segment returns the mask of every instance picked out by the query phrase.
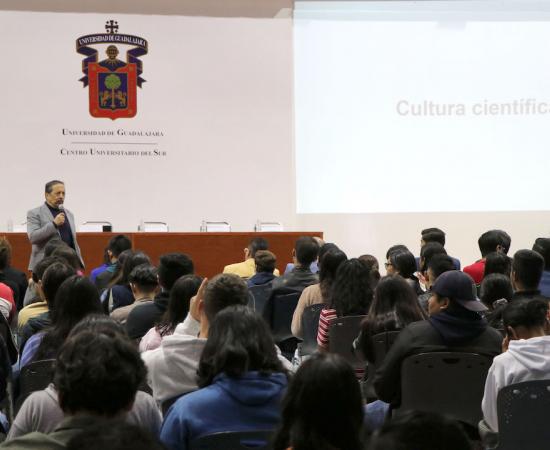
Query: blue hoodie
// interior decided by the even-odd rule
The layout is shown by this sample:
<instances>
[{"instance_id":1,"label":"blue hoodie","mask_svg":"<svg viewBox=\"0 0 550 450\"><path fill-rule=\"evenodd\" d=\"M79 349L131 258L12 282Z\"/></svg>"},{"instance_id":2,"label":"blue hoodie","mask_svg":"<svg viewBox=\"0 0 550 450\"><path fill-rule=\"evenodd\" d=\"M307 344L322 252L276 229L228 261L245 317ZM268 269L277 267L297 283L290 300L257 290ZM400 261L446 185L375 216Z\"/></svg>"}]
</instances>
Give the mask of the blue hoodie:
<instances>
[{"instance_id":1,"label":"blue hoodie","mask_svg":"<svg viewBox=\"0 0 550 450\"><path fill-rule=\"evenodd\" d=\"M171 450L184 450L189 448L192 441L197 438L208 434L225 431L237 431L270 430L275 428L280 420L280 404L287 385L287 377L281 373L275 373L268 375L262 375L257 372L249 372L238 378L232 378L223 373L215 377L211 385L182 397L170 408L164 420L161 431L161 441Z\"/></svg>"}]
</instances>

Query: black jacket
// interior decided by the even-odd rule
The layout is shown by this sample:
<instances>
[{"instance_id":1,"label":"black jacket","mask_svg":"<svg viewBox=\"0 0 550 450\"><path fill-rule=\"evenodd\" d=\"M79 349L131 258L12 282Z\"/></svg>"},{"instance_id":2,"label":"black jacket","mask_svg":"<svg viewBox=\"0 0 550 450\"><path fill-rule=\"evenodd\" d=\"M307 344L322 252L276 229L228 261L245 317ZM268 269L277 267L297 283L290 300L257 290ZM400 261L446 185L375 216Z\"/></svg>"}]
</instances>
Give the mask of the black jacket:
<instances>
[{"instance_id":1,"label":"black jacket","mask_svg":"<svg viewBox=\"0 0 550 450\"><path fill-rule=\"evenodd\" d=\"M312 273L308 266L305 268L301 267L295 267L291 272L274 279L272 285L273 290L276 294L276 290L290 290L302 292L306 287L319 282L319 278L317 274Z\"/></svg>"},{"instance_id":2,"label":"black jacket","mask_svg":"<svg viewBox=\"0 0 550 450\"><path fill-rule=\"evenodd\" d=\"M126 324L128 334L131 339L141 339L155 324L159 322L168 306L169 297L169 293L163 291L156 297L152 303L147 303L135 307L128 316Z\"/></svg>"},{"instance_id":3,"label":"black jacket","mask_svg":"<svg viewBox=\"0 0 550 450\"><path fill-rule=\"evenodd\" d=\"M395 406L400 405L401 393L401 366L404 360L409 356L422 353L433 352L446 352L450 351L463 352L471 352L492 358L501 353L502 336L498 331L490 327L486 326L483 331L472 339L460 343L452 344L445 343L441 335L429 320L412 323L402 330L383 362L375 374L374 385L378 398Z\"/></svg>"}]
</instances>

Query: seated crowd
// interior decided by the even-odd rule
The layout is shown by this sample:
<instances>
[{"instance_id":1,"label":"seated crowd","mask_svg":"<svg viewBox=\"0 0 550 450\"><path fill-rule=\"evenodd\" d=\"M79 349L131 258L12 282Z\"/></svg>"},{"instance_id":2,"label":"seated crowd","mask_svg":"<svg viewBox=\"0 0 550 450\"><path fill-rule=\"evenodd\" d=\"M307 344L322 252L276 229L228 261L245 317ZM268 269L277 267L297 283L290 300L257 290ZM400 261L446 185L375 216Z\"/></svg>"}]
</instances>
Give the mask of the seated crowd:
<instances>
[{"instance_id":1,"label":"seated crowd","mask_svg":"<svg viewBox=\"0 0 550 450\"><path fill-rule=\"evenodd\" d=\"M478 239L481 259L461 269L460 261L446 253L444 232L434 227L422 231L419 258L403 245L390 246L384 262L387 275L381 276L377 259L369 254L350 259L337 245L307 236L298 238L282 276L276 268L277 258L264 238L254 238L244 250L244 261L223 267L223 272L208 279L197 274L191 257L183 253L163 254L156 267L146 253L133 249L126 235L113 236L104 252L105 263L85 276L76 252L56 238L47 243L44 258L35 265L31 279L10 266L11 248L7 239L0 237L0 431L5 439L0 448L27 449L180 449L209 448L209 439L227 439L225 448L232 449L230 438L244 439L274 450L449 449L497 448L509 422L502 422L500 391L515 384L540 380L550 380L549 336L550 238L537 238L531 250L523 249L508 257L512 238L502 230L489 230ZM409 389L427 356L433 379L415 380L419 391L430 381L434 391L417 404ZM457 401L446 402L437 395L440 388ZM474 402L464 417L464 402ZM478 365L461 365L462 358Z\"/></svg>"}]
</instances>

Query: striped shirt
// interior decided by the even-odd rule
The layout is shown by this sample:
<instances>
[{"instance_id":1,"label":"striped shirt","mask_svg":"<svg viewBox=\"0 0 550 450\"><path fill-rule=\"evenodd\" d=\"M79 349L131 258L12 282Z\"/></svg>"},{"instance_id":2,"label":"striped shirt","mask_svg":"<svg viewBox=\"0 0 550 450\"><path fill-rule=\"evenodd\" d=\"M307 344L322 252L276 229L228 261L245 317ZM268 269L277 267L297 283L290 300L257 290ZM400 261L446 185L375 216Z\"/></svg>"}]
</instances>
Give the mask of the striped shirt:
<instances>
[{"instance_id":1,"label":"striped shirt","mask_svg":"<svg viewBox=\"0 0 550 450\"><path fill-rule=\"evenodd\" d=\"M338 317L335 309L326 308L328 309L322 309L320 315L318 331L317 340L318 346L325 350L329 350L329 322L330 320Z\"/></svg>"}]
</instances>

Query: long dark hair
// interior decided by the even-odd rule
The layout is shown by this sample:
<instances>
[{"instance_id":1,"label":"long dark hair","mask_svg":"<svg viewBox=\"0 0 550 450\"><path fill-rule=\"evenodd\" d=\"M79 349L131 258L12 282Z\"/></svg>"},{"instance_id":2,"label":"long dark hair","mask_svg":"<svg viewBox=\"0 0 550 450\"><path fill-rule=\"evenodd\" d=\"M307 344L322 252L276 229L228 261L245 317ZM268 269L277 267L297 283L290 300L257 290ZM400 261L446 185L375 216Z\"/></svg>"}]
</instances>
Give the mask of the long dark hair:
<instances>
[{"instance_id":1,"label":"long dark hair","mask_svg":"<svg viewBox=\"0 0 550 450\"><path fill-rule=\"evenodd\" d=\"M414 255L410 251L406 250L397 250L389 254L389 259L394 268L403 278L407 279L418 280L414 275L416 271L416 261Z\"/></svg>"},{"instance_id":2,"label":"long dark hair","mask_svg":"<svg viewBox=\"0 0 550 450\"><path fill-rule=\"evenodd\" d=\"M44 359L55 358L59 349L74 326L86 316L95 313L100 314L102 310L98 292L94 284L86 277L75 275L65 280L59 288L56 294L54 302L54 308L50 315L52 325L46 332L33 358L33 361Z\"/></svg>"},{"instance_id":3,"label":"long dark hair","mask_svg":"<svg viewBox=\"0 0 550 450\"><path fill-rule=\"evenodd\" d=\"M140 265L145 264L151 265L151 261L148 255L141 251L137 251L127 257L124 261L122 267L122 271L121 276L117 284L127 286L129 287L129 278L130 274L134 268Z\"/></svg>"},{"instance_id":4,"label":"long dark hair","mask_svg":"<svg viewBox=\"0 0 550 450\"><path fill-rule=\"evenodd\" d=\"M332 285L330 307L336 311L338 317L366 314L370 306L373 294L372 289L371 274L366 264L356 258L352 258L342 263L338 268L335 279Z\"/></svg>"},{"instance_id":5,"label":"long dark hair","mask_svg":"<svg viewBox=\"0 0 550 450\"><path fill-rule=\"evenodd\" d=\"M131 249L127 249L120 253L117 260L115 264L115 269L111 278L107 286L107 290L111 288L115 285L121 284L122 275L123 267L125 260L135 253Z\"/></svg>"},{"instance_id":6,"label":"long dark hair","mask_svg":"<svg viewBox=\"0 0 550 450\"><path fill-rule=\"evenodd\" d=\"M502 318L503 312L507 305L507 302L511 301L513 294L513 288L510 279L506 275L498 273L491 273L483 278L480 289L480 300L490 309L485 314L488 324L492 327L499 329L503 327ZM506 301L495 303L495 301L505 299Z\"/></svg>"},{"instance_id":7,"label":"long dark hair","mask_svg":"<svg viewBox=\"0 0 550 450\"><path fill-rule=\"evenodd\" d=\"M339 355L327 353L319 353L314 355L302 364L291 381L283 401L282 412L282 422L274 439L274 450L284 450L291 446L295 450L358 450L362 448L361 437L363 418L363 409L360 389L352 367Z\"/></svg>"},{"instance_id":8,"label":"long dark hair","mask_svg":"<svg viewBox=\"0 0 550 450\"><path fill-rule=\"evenodd\" d=\"M369 361L374 362L372 344L372 337L376 334L388 331L398 331L405 327L410 323L426 319L426 315L420 306L417 295L414 290L406 280L399 275L392 275L381 278L376 288L373 301L369 310L367 318L363 321L359 345L364 355Z\"/></svg>"},{"instance_id":9,"label":"long dark hair","mask_svg":"<svg viewBox=\"0 0 550 450\"><path fill-rule=\"evenodd\" d=\"M242 305L236 305L227 307L218 312L210 325L208 336L199 364L197 372L198 386L201 388L212 384L214 377L221 373L225 373L231 377L238 377L249 371L258 371L266 375L275 372L286 372L277 356L275 345L268 327L262 317L246 306Z\"/></svg>"},{"instance_id":10,"label":"long dark hair","mask_svg":"<svg viewBox=\"0 0 550 450\"><path fill-rule=\"evenodd\" d=\"M162 336L172 333L178 324L183 321L189 312L190 302L191 298L196 295L202 281L201 277L194 275L186 275L181 277L176 281L171 290L167 309L159 323L155 327L158 333Z\"/></svg>"},{"instance_id":11,"label":"long dark hair","mask_svg":"<svg viewBox=\"0 0 550 450\"><path fill-rule=\"evenodd\" d=\"M321 257L319 264L319 275L321 295L325 303L330 303L330 298L331 288L338 268L343 262L347 260L347 257L345 253L336 247L329 250Z\"/></svg>"}]
</instances>

